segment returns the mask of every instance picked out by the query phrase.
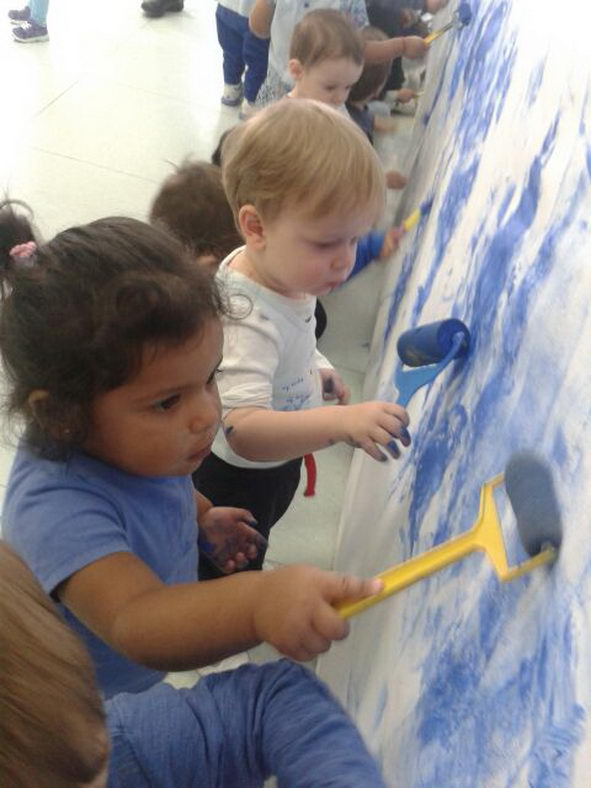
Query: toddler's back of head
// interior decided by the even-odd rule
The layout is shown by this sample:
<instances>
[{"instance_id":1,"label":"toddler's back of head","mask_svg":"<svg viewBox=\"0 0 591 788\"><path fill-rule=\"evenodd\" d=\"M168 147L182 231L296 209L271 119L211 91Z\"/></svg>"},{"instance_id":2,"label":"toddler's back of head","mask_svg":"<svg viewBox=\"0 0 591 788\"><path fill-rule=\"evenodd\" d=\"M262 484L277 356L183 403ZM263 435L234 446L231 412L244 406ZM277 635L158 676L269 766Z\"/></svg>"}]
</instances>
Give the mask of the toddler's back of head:
<instances>
[{"instance_id":1,"label":"toddler's back of head","mask_svg":"<svg viewBox=\"0 0 591 788\"><path fill-rule=\"evenodd\" d=\"M264 219L271 222L286 208L297 210L314 219L365 211L377 221L383 209L385 197L385 179L379 159L363 133L343 114L320 103L303 99L282 101L267 107L251 119L232 130L224 144L223 176L227 197L236 217L243 205L252 204Z\"/></svg>"},{"instance_id":2,"label":"toddler's back of head","mask_svg":"<svg viewBox=\"0 0 591 788\"><path fill-rule=\"evenodd\" d=\"M170 176L164 182L151 207L150 220L153 224L161 224L198 258L212 256L214 261L218 263L234 249L243 243L235 225L233 215L224 192L220 168L211 163L186 161Z\"/></svg>"}]
</instances>

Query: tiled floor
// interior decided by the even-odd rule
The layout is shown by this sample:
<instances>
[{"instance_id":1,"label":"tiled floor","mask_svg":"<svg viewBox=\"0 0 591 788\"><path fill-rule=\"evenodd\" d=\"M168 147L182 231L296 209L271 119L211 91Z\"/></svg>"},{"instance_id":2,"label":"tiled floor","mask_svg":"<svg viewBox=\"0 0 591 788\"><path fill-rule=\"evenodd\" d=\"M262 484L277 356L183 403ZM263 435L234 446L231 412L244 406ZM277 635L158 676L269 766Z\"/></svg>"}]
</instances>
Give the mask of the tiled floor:
<instances>
[{"instance_id":1,"label":"tiled floor","mask_svg":"<svg viewBox=\"0 0 591 788\"><path fill-rule=\"evenodd\" d=\"M52 0L48 23L51 41L25 45L13 42L5 13L14 4L0 0L0 62L2 66L3 121L0 125L0 186L13 197L27 201L34 210L40 231L46 237L67 226L114 214L144 218L159 182L187 155L208 159L222 131L237 121L236 111L221 107L221 57L215 33L213 1L187 0L184 12L149 21L140 13L139 0ZM318 489L315 498L304 498L300 491L292 508L272 532L269 565L303 561L329 568L332 563L343 488L352 450L340 446L318 454ZM320 345L350 385L354 400L359 399L383 268L376 263L324 302L329 316L328 329ZM398 137L385 143L383 149L391 164L401 165L412 121L401 117ZM1 497L13 451L7 439L0 451L0 493ZM251 655L258 660L266 658L270 651L263 647Z\"/></svg>"}]
</instances>

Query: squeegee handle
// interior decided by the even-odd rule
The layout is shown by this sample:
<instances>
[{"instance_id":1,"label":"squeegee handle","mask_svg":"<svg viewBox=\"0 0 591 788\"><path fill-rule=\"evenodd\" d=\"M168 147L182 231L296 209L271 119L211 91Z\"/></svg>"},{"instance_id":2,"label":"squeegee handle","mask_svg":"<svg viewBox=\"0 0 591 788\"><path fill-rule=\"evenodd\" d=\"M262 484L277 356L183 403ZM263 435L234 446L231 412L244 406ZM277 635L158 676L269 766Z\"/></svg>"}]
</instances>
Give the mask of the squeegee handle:
<instances>
[{"instance_id":1,"label":"squeegee handle","mask_svg":"<svg viewBox=\"0 0 591 788\"><path fill-rule=\"evenodd\" d=\"M434 573L474 551L482 548L475 540L474 528L461 535L385 571L375 577L383 581L383 588L378 594L350 603L345 602L337 604L336 609L343 618L349 618L374 605L404 588Z\"/></svg>"}]
</instances>

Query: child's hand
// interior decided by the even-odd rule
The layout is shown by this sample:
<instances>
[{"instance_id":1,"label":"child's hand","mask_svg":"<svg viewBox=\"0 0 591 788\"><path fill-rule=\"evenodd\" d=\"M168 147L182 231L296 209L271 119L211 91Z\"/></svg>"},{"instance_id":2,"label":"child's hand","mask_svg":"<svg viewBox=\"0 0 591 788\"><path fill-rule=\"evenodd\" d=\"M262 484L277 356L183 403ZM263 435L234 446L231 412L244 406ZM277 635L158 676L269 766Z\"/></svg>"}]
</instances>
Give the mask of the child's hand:
<instances>
[{"instance_id":1,"label":"child's hand","mask_svg":"<svg viewBox=\"0 0 591 788\"><path fill-rule=\"evenodd\" d=\"M373 128L375 132L380 133L390 133L396 130L398 124L397 120L391 117L387 117L380 115L375 115L373 119Z\"/></svg>"},{"instance_id":2,"label":"child's hand","mask_svg":"<svg viewBox=\"0 0 591 788\"><path fill-rule=\"evenodd\" d=\"M340 405L345 405L348 403L350 395L349 390L338 373L333 369L322 368L319 371L322 383L323 396L324 400L332 400L337 399Z\"/></svg>"},{"instance_id":3,"label":"child's hand","mask_svg":"<svg viewBox=\"0 0 591 788\"><path fill-rule=\"evenodd\" d=\"M436 14L440 9L447 5L449 0L426 0L425 9L428 12L432 14Z\"/></svg>"},{"instance_id":4,"label":"child's hand","mask_svg":"<svg viewBox=\"0 0 591 788\"><path fill-rule=\"evenodd\" d=\"M333 640L343 639L348 633L348 624L332 606L341 601L359 599L380 592L383 582L374 579L366 580L321 570L310 566L293 565L265 573L261 580L260 596L254 607L254 626L257 637L271 644L282 654L296 660L305 661L328 650Z\"/></svg>"},{"instance_id":5,"label":"child's hand","mask_svg":"<svg viewBox=\"0 0 591 788\"><path fill-rule=\"evenodd\" d=\"M410 434L406 428L409 422L408 412L397 404L379 401L371 401L348 406L343 409L343 413L340 419L343 433L340 439L356 448L361 448L370 456L379 461L386 461L386 456L375 444L379 444L386 447L390 454L396 459L400 456L400 449L394 439L399 439L404 446L408 447L411 441Z\"/></svg>"},{"instance_id":6,"label":"child's hand","mask_svg":"<svg viewBox=\"0 0 591 788\"><path fill-rule=\"evenodd\" d=\"M418 36L405 36L404 39L402 55L407 58L412 59L416 59L426 54L429 45L424 40L424 39Z\"/></svg>"},{"instance_id":7,"label":"child's hand","mask_svg":"<svg viewBox=\"0 0 591 788\"><path fill-rule=\"evenodd\" d=\"M390 170L386 172L386 184L388 189L392 189L397 190L403 189L407 183L407 179L400 173L394 170Z\"/></svg>"},{"instance_id":8,"label":"child's hand","mask_svg":"<svg viewBox=\"0 0 591 788\"><path fill-rule=\"evenodd\" d=\"M248 510L230 507L211 507L206 513L202 515L199 524L199 547L209 560L223 572L229 574L246 566L250 560L256 557L260 548L264 548L267 544L265 539L252 527L256 522Z\"/></svg>"},{"instance_id":9,"label":"child's hand","mask_svg":"<svg viewBox=\"0 0 591 788\"><path fill-rule=\"evenodd\" d=\"M407 103L413 99L416 95L414 91L407 88L402 88L397 91L396 96L396 101L400 103Z\"/></svg>"},{"instance_id":10,"label":"child's hand","mask_svg":"<svg viewBox=\"0 0 591 788\"><path fill-rule=\"evenodd\" d=\"M392 228L386 232L378 260L387 260L392 254L398 250L401 240L405 233L404 227L402 225L397 227Z\"/></svg>"}]
</instances>

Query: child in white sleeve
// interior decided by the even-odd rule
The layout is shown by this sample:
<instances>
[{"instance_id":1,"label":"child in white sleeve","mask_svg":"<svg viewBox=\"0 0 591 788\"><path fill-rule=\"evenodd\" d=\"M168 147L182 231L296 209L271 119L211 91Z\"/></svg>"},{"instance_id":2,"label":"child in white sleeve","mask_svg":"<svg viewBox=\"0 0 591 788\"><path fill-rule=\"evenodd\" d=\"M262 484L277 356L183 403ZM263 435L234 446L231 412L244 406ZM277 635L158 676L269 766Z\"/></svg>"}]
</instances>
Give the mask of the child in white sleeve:
<instances>
[{"instance_id":1,"label":"child in white sleeve","mask_svg":"<svg viewBox=\"0 0 591 788\"><path fill-rule=\"evenodd\" d=\"M317 297L328 293L347 279L355 261L358 239L369 231L382 212L386 185L379 160L367 139L348 118L320 103L304 100L277 102L231 132L224 145L223 176L226 193L245 243L223 262L216 276L231 306L231 317L225 319L223 359L219 375L223 427L216 436L212 453L198 469L199 489L213 501L221 500L250 509L263 537L287 509L298 486L301 456L343 441L362 449L376 460L386 461L385 446L395 458L399 455L398 440L409 446L408 415L404 409L389 402L367 402L347 406L348 393L339 375L316 349L314 311ZM320 408L324 399L337 400L339 404ZM261 554L249 567L261 567Z\"/></svg>"}]
</instances>

